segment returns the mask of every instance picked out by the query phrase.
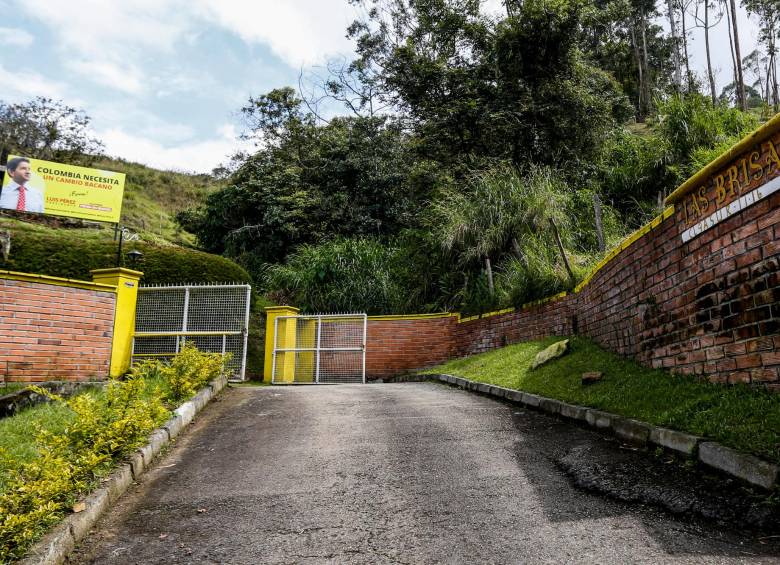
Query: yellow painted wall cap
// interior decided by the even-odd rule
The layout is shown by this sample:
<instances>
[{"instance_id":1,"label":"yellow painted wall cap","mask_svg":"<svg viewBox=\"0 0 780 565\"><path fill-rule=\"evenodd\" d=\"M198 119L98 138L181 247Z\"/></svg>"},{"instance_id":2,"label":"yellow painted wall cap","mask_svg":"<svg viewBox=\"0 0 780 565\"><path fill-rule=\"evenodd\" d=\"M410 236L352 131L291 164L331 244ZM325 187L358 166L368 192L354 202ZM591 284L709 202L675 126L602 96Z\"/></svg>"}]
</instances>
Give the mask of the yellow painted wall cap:
<instances>
[{"instance_id":1,"label":"yellow painted wall cap","mask_svg":"<svg viewBox=\"0 0 780 565\"><path fill-rule=\"evenodd\" d=\"M268 306L263 309L267 312L282 311L293 311L297 312L301 311L297 308L292 306Z\"/></svg>"},{"instance_id":2,"label":"yellow painted wall cap","mask_svg":"<svg viewBox=\"0 0 780 565\"><path fill-rule=\"evenodd\" d=\"M96 275L102 276L113 275L121 275L131 277L136 277L140 278L143 274L143 272L130 269L122 267L115 267L111 268L92 269L90 272L93 276Z\"/></svg>"},{"instance_id":3,"label":"yellow painted wall cap","mask_svg":"<svg viewBox=\"0 0 780 565\"><path fill-rule=\"evenodd\" d=\"M108 292L116 292L116 287L112 285L89 281L45 275L4 270L0 270L0 278L8 280L14 280L68 287Z\"/></svg>"}]
</instances>

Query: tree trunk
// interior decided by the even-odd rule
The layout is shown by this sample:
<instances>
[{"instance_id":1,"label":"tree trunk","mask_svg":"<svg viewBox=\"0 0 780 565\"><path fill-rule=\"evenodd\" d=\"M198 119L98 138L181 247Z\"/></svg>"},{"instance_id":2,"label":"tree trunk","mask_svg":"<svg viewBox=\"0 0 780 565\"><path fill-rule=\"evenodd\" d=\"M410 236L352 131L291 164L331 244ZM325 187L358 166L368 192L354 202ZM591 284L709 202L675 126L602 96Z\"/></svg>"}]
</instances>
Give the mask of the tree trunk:
<instances>
[{"instance_id":1,"label":"tree trunk","mask_svg":"<svg viewBox=\"0 0 780 565\"><path fill-rule=\"evenodd\" d=\"M494 287L493 274L491 264L489 257L485 257L485 262L486 274L488 279L488 283L489 293L491 297L494 295Z\"/></svg>"},{"instance_id":2,"label":"tree trunk","mask_svg":"<svg viewBox=\"0 0 780 565\"><path fill-rule=\"evenodd\" d=\"M732 34L731 14L729 9L727 5L725 10L727 19L727 27L729 42L730 51L732 60L734 82L735 86L735 95L737 98L736 104L739 105L739 95L737 91L737 71L736 58L734 52L734 46Z\"/></svg>"},{"instance_id":3,"label":"tree trunk","mask_svg":"<svg viewBox=\"0 0 780 565\"><path fill-rule=\"evenodd\" d=\"M572 270L564 249L562 243L557 227L553 219L551 217L549 220L553 233L558 248L564 263L565 267L570 278L572 289L576 284L576 279Z\"/></svg>"},{"instance_id":4,"label":"tree trunk","mask_svg":"<svg viewBox=\"0 0 780 565\"><path fill-rule=\"evenodd\" d=\"M732 16L731 21L733 29L733 35L735 54L735 59L737 74L737 93L740 104L740 109L743 111L747 111L747 103L745 94L741 55L739 41L737 18L737 14L735 0L730 0L730 7Z\"/></svg>"},{"instance_id":5,"label":"tree trunk","mask_svg":"<svg viewBox=\"0 0 780 565\"><path fill-rule=\"evenodd\" d=\"M603 253L605 250L605 242L602 223L602 213L601 202L598 194L594 192L593 198L595 221L599 252Z\"/></svg>"},{"instance_id":6,"label":"tree trunk","mask_svg":"<svg viewBox=\"0 0 780 565\"><path fill-rule=\"evenodd\" d=\"M638 73L637 110L637 122L644 122L646 115L643 109L644 79L642 63L638 44L636 36L635 21L630 26L631 36L635 54Z\"/></svg>"},{"instance_id":7,"label":"tree trunk","mask_svg":"<svg viewBox=\"0 0 780 565\"><path fill-rule=\"evenodd\" d=\"M642 31L642 61L645 67L643 72L645 76L645 93L644 91L645 105L647 106L645 115L650 114L650 66L648 62L647 49L647 22L645 19L645 13L643 9L641 13Z\"/></svg>"},{"instance_id":8,"label":"tree trunk","mask_svg":"<svg viewBox=\"0 0 780 565\"><path fill-rule=\"evenodd\" d=\"M774 21L770 20L769 40L770 62L773 81L773 108L776 113L780 108L780 94L778 91L777 70L776 65L776 33Z\"/></svg>"},{"instance_id":9,"label":"tree trunk","mask_svg":"<svg viewBox=\"0 0 780 565\"><path fill-rule=\"evenodd\" d=\"M642 11L641 16L642 27L641 31L642 33L642 43L645 84L645 91L644 95L647 108L647 113L649 113L651 104L650 95L650 80L649 71L648 54L646 36L646 31L647 23L645 17L644 11Z\"/></svg>"},{"instance_id":10,"label":"tree trunk","mask_svg":"<svg viewBox=\"0 0 780 565\"><path fill-rule=\"evenodd\" d=\"M512 236L511 242L514 252L517 258L521 263L525 265L526 261L525 256L516 238Z\"/></svg>"},{"instance_id":11,"label":"tree trunk","mask_svg":"<svg viewBox=\"0 0 780 565\"><path fill-rule=\"evenodd\" d=\"M711 56L709 38L709 4L710 0L705 0L704 5L705 22L704 26L705 46L707 65L707 73L710 86L711 99L714 106L717 102L716 88L711 63Z\"/></svg>"},{"instance_id":12,"label":"tree trunk","mask_svg":"<svg viewBox=\"0 0 780 565\"><path fill-rule=\"evenodd\" d=\"M675 86L679 93L681 89L682 83L682 72L679 45L674 8L674 0L667 0L668 20L669 18L671 35L673 43L673 61L675 69L674 74L674 80Z\"/></svg>"},{"instance_id":13,"label":"tree trunk","mask_svg":"<svg viewBox=\"0 0 780 565\"><path fill-rule=\"evenodd\" d=\"M684 2L681 6L682 41L683 45L683 50L686 73L687 91L691 93L694 89L693 81L690 69L687 38L686 19L685 14L686 14Z\"/></svg>"}]
</instances>

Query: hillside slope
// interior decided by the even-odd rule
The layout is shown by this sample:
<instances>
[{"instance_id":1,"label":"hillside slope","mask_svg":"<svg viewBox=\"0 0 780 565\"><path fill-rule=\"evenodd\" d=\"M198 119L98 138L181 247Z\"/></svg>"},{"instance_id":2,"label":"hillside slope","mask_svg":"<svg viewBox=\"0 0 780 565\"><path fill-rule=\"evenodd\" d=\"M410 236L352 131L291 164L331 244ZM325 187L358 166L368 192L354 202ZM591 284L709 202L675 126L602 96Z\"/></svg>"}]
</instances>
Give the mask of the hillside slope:
<instances>
[{"instance_id":1,"label":"hillside slope","mask_svg":"<svg viewBox=\"0 0 780 565\"><path fill-rule=\"evenodd\" d=\"M180 211L197 205L212 191L218 188L219 184L211 176L203 174L199 175L159 170L147 166L118 159L98 158L91 161L90 166L98 168L123 172L127 175L122 214L122 223L134 231L150 233L170 242L194 246L195 239L191 234L181 229L175 222L175 214Z\"/></svg>"}]
</instances>

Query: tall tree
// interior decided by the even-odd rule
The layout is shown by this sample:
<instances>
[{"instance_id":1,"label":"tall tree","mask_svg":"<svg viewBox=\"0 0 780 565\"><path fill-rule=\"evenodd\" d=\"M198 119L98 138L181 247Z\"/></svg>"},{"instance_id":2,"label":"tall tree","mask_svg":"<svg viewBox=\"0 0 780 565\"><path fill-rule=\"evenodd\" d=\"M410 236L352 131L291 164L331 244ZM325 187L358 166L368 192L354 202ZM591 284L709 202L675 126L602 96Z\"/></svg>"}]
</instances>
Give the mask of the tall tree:
<instances>
[{"instance_id":1,"label":"tall tree","mask_svg":"<svg viewBox=\"0 0 780 565\"><path fill-rule=\"evenodd\" d=\"M81 110L71 107L60 101L44 97L38 97L26 102L10 104L0 101L0 152L4 155L11 153L42 159L71 161L85 155L96 155L102 153L103 145L92 133L89 128L90 118Z\"/></svg>"},{"instance_id":2,"label":"tall tree","mask_svg":"<svg viewBox=\"0 0 780 565\"><path fill-rule=\"evenodd\" d=\"M719 9L719 4L710 0L696 0L694 3L694 19L696 23L696 27L702 28L704 32L708 84L710 88L710 94L713 105L717 103L717 97L715 81L712 65L710 38L710 30L719 24L723 16L723 11ZM700 9L703 9L703 16L700 15Z\"/></svg>"},{"instance_id":3,"label":"tall tree","mask_svg":"<svg viewBox=\"0 0 780 565\"><path fill-rule=\"evenodd\" d=\"M772 104L776 113L780 108L780 93L778 93L777 65L776 60L778 35L780 31L780 6L776 0L744 0L743 4L751 15L755 16L758 20L760 31L759 41L764 44L768 58L766 70L767 85L765 101Z\"/></svg>"},{"instance_id":4,"label":"tall tree","mask_svg":"<svg viewBox=\"0 0 780 565\"><path fill-rule=\"evenodd\" d=\"M731 24L733 32L734 57L736 73L735 80L737 87L737 95L740 109L747 112L747 100L745 94L744 82L739 38L737 18L737 13L735 0L729 0L729 6L731 17Z\"/></svg>"},{"instance_id":5,"label":"tall tree","mask_svg":"<svg viewBox=\"0 0 780 565\"><path fill-rule=\"evenodd\" d=\"M677 2L674 0L667 0L667 16L670 26L670 31L671 37L674 47L673 51L674 71L674 83L678 93L682 88L682 68L680 50L680 38L677 32L677 23L676 8Z\"/></svg>"},{"instance_id":6,"label":"tall tree","mask_svg":"<svg viewBox=\"0 0 780 565\"><path fill-rule=\"evenodd\" d=\"M659 18L653 0L602 0L592 4L584 21L585 37L582 46L587 55L601 68L613 75L632 102L636 119L642 122L652 111L654 100L670 89L674 89L674 43L670 37L666 36L660 26L652 22Z\"/></svg>"},{"instance_id":7,"label":"tall tree","mask_svg":"<svg viewBox=\"0 0 780 565\"><path fill-rule=\"evenodd\" d=\"M496 22L482 15L478 0L366 0L364 4L371 20L352 27L362 61L378 68L383 86L420 141L419 149L424 155L460 170L493 159L508 159L519 165L528 161L572 164L592 153L600 145L604 133L627 116L626 100L610 76L589 63L580 50L584 4L578 1L527 0L516 7L517 14Z\"/></svg>"}]
</instances>

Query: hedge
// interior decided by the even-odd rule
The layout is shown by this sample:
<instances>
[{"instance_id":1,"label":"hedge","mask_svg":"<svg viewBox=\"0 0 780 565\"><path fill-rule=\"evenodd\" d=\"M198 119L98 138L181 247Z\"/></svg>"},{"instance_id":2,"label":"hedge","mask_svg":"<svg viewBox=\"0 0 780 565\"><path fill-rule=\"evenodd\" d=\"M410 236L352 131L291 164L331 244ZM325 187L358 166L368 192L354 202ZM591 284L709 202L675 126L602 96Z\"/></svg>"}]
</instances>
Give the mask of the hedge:
<instances>
[{"instance_id":1,"label":"hedge","mask_svg":"<svg viewBox=\"0 0 780 565\"><path fill-rule=\"evenodd\" d=\"M79 230L64 231L56 234L14 230L12 237L11 249L7 262L0 254L0 269L85 280L91 280L90 270L116 266L117 243L110 240L83 239L78 237ZM144 272L142 284L199 283L219 282L238 283L251 283L251 277L245 269L224 257L181 247L155 245L134 241L124 243L123 250L125 254L123 266L127 266L126 253L134 248L143 253L143 257L136 268Z\"/></svg>"}]
</instances>

